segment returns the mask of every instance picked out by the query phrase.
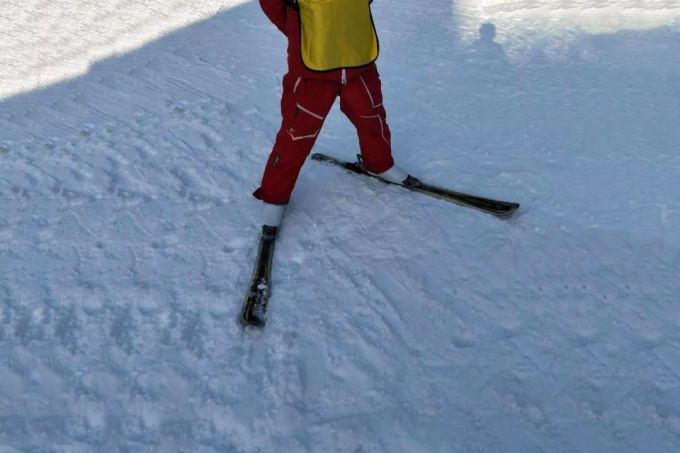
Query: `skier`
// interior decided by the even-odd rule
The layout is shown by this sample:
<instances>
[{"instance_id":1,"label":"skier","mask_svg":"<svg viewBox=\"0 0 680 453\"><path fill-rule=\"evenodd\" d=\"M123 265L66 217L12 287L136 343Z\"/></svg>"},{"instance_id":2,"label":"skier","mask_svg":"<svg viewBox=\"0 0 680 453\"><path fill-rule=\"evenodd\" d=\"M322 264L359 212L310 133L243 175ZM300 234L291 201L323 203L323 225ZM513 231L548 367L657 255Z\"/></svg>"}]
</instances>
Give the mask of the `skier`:
<instances>
[{"instance_id":1,"label":"skier","mask_svg":"<svg viewBox=\"0 0 680 453\"><path fill-rule=\"evenodd\" d=\"M261 236L253 273L241 313L241 322L247 326L265 326L266 312L271 292L271 273L277 233L285 206L289 201L301 168L313 146L325 119L336 98L340 96L340 107L357 129L361 154L361 164L344 162L316 154L317 158L360 174L369 174L412 190L499 215L510 215L519 205L451 191L422 183L408 174L394 163L391 153L390 132L382 99L381 84L375 62L378 56L378 42L370 11L370 0L260 0L260 5L267 16L288 37L288 72L283 79L283 94L281 102L282 124L265 168L260 187L254 192L254 196L265 203Z\"/></svg>"},{"instance_id":2,"label":"skier","mask_svg":"<svg viewBox=\"0 0 680 453\"><path fill-rule=\"evenodd\" d=\"M363 167L368 171L390 182L401 183L407 179L407 173L395 164L391 152L390 131L386 121L379 75L375 64L378 54L378 42L370 10L370 0L356 0L352 1L330 0L323 2L311 0L259 0L265 14L288 39L288 72L283 78L283 93L281 101L282 123L266 165L260 186L253 195L265 203L263 225L279 227L284 207L288 203L300 171L317 138L325 119L335 100L339 95L341 110L357 129Z\"/></svg>"}]
</instances>

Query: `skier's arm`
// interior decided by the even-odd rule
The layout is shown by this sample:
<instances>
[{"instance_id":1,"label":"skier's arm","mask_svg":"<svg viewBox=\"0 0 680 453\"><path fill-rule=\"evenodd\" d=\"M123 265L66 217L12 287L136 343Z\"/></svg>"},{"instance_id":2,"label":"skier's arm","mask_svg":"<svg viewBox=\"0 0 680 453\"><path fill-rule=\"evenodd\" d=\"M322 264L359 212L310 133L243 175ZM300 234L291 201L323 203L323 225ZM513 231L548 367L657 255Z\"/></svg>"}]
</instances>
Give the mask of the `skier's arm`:
<instances>
[{"instance_id":1,"label":"skier's arm","mask_svg":"<svg viewBox=\"0 0 680 453\"><path fill-rule=\"evenodd\" d=\"M260 0L260 5L265 14L280 31L285 34L287 8L285 0Z\"/></svg>"}]
</instances>

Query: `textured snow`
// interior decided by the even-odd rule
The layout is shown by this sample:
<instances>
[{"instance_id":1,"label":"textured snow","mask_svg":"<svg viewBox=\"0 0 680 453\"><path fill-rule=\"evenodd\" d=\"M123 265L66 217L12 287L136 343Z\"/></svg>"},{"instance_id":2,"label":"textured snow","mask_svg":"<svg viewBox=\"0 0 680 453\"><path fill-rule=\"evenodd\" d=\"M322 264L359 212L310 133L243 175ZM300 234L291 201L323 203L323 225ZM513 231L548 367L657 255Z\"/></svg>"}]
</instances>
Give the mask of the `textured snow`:
<instances>
[{"instance_id":1,"label":"textured snow","mask_svg":"<svg viewBox=\"0 0 680 453\"><path fill-rule=\"evenodd\" d=\"M680 437L680 34L676 1L606 2L607 14L576 0L483 2L433 0L373 2L381 43L380 68L397 161L404 169L431 183L523 203L517 217L506 221L310 162L304 168L277 242L268 325L264 330L243 330L237 321L256 250L261 205L251 197L278 126L280 81L285 65L285 42L252 1L34 1L4 3L0 23L0 330L0 451L145 451L534 452L677 451ZM328 119L316 149L350 160L358 148L351 126L336 108ZM496 44L474 40L483 21L497 24ZM604 29L587 25L611 18Z\"/></svg>"}]
</instances>

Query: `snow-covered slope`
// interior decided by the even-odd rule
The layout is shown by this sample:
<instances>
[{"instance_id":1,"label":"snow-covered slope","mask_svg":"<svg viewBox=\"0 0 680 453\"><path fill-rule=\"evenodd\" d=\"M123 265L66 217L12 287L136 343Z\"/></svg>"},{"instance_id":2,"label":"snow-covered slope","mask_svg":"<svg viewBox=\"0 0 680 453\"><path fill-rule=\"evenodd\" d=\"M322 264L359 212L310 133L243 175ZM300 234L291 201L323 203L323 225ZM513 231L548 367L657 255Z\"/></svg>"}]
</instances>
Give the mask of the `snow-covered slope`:
<instances>
[{"instance_id":1,"label":"snow-covered slope","mask_svg":"<svg viewBox=\"0 0 680 453\"><path fill-rule=\"evenodd\" d=\"M251 197L279 123L278 98L285 61L283 37L265 19L256 3L206 2L103 2L115 21L95 15L88 1L62 0L59 22L36 14L47 2L12 2L0 20L13 31L2 36L0 123L0 447L1 451L292 451L390 452L675 451L680 443L680 153L680 27L673 0L649 2L664 18L654 28L637 26L626 9L605 33L582 26L591 11L564 0L558 21L550 8L533 8L534 2L487 2L481 13L465 1L375 1L374 12L381 39L380 67L397 160L413 174L439 185L522 202L523 209L508 222L309 162L303 170L277 246L269 325L262 331L243 331L237 320L257 241L258 203ZM349 160L358 150L350 123L335 108L316 148ZM469 38L482 22L492 22L498 14L496 45Z\"/></svg>"}]
</instances>

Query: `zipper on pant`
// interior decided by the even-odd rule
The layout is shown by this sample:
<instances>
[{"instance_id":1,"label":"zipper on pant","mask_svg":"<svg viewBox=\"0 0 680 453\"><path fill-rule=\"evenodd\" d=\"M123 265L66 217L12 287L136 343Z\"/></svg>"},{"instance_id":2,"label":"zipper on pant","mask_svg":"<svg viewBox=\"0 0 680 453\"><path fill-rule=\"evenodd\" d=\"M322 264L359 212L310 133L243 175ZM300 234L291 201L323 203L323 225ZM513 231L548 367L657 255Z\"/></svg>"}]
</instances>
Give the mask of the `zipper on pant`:
<instances>
[{"instance_id":1,"label":"zipper on pant","mask_svg":"<svg viewBox=\"0 0 680 453\"><path fill-rule=\"evenodd\" d=\"M345 85L347 83L346 74L346 69L343 68L341 72L341 84Z\"/></svg>"}]
</instances>

